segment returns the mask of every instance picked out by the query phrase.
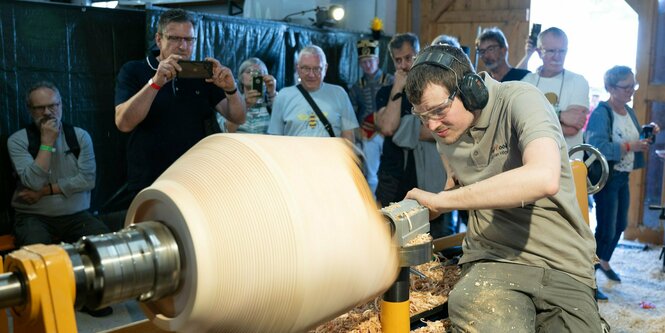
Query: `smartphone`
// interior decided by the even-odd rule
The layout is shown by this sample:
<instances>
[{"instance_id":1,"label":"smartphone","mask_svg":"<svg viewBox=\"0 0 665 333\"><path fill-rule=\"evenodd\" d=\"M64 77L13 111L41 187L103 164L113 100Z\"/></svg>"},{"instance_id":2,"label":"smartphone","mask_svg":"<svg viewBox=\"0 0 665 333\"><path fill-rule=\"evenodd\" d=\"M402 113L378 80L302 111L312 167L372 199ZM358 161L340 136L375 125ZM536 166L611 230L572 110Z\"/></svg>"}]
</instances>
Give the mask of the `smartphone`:
<instances>
[{"instance_id":1,"label":"smartphone","mask_svg":"<svg viewBox=\"0 0 665 333\"><path fill-rule=\"evenodd\" d=\"M252 90L255 90L259 92L263 92L263 85L264 81L263 80L263 76L259 75L255 75L253 76L252 77Z\"/></svg>"},{"instance_id":2,"label":"smartphone","mask_svg":"<svg viewBox=\"0 0 665 333\"><path fill-rule=\"evenodd\" d=\"M534 23L532 26L531 32L529 38L535 47L537 44L537 38L541 31L541 24Z\"/></svg>"},{"instance_id":3,"label":"smartphone","mask_svg":"<svg viewBox=\"0 0 665 333\"><path fill-rule=\"evenodd\" d=\"M178 63L183 69L177 73L177 78L198 79L206 79L212 77L212 63L207 61L179 61Z\"/></svg>"},{"instance_id":4,"label":"smartphone","mask_svg":"<svg viewBox=\"0 0 665 333\"><path fill-rule=\"evenodd\" d=\"M650 143L653 144L655 140L654 141L655 137L654 132L653 133L654 128L653 126L649 124L650 125L644 125L642 126L642 130L640 138L643 139L650 140L649 144Z\"/></svg>"}]
</instances>

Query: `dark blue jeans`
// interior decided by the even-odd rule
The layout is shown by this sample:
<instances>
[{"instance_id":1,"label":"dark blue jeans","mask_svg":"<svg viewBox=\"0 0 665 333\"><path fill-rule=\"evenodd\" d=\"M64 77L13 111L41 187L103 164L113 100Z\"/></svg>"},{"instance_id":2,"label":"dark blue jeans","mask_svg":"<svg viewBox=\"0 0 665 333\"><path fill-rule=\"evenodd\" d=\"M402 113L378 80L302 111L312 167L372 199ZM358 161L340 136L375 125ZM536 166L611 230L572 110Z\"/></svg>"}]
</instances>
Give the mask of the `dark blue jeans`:
<instances>
[{"instance_id":1,"label":"dark blue jeans","mask_svg":"<svg viewBox=\"0 0 665 333\"><path fill-rule=\"evenodd\" d=\"M58 242L64 242L71 243L75 242L84 236L101 234L110 232L107 226L87 211L83 211L75 214L54 217L32 214L16 213L16 221L14 229L17 246L22 246L39 243L44 244L52 244Z\"/></svg>"},{"instance_id":2,"label":"dark blue jeans","mask_svg":"<svg viewBox=\"0 0 665 333\"><path fill-rule=\"evenodd\" d=\"M620 238L627 225L627 218L630 199L629 186L629 173L616 171L612 170L606 185L600 192L594 194L594 198L596 205L596 218L597 224L595 233L595 237L597 245L596 254L602 260L609 261Z\"/></svg>"}]
</instances>

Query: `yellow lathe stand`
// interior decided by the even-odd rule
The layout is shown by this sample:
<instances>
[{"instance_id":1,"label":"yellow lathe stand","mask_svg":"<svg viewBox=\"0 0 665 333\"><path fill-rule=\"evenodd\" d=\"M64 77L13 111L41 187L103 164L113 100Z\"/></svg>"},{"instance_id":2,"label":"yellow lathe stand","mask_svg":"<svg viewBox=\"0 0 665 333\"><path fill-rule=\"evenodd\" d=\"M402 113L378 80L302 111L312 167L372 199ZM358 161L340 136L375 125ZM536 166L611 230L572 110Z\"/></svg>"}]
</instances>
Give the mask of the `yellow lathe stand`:
<instances>
[{"instance_id":1,"label":"yellow lathe stand","mask_svg":"<svg viewBox=\"0 0 665 333\"><path fill-rule=\"evenodd\" d=\"M83 238L74 245L31 245L10 253L4 261L4 273L0 275L0 308L11 307L14 331L35 333L44 332L77 332L74 310L84 306L94 309L134 298L147 303L173 293L177 289L180 279L180 259L175 239L169 230L163 224L156 222L143 222L116 233ZM2 311L0 332L8 332L6 312Z\"/></svg>"}]
</instances>

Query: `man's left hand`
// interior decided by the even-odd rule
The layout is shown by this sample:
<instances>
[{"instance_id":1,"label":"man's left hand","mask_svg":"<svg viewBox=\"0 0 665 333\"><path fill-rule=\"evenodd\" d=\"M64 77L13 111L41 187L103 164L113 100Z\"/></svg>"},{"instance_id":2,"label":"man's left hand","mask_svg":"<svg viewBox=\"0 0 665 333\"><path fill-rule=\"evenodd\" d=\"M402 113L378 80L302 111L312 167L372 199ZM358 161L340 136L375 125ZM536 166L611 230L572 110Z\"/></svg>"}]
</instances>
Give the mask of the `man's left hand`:
<instances>
[{"instance_id":1,"label":"man's left hand","mask_svg":"<svg viewBox=\"0 0 665 333\"><path fill-rule=\"evenodd\" d=\"M30 189L24 189L18 192L18 198L23 201L31 205L36 203L40 200L43 195L42 195L41 191L34 191Z\"/></svg>"},{"instance_id":2,"label":"man's left hand","mask_svg":"<svg viewBox=\"0 0 665 333\"><path fill-rule=\"evenodd\" d=\"M577 105L573 105L562 111L560 115L560 122L565 125L572 127L578 130L583 128L587 120L586 116L589 112L587 108Z\"/></svg>"},{"instance_id":3,"label":"man's left hand","mask_svg":"<svg viewBox=\"0 0 665 333\"><path fill-rule=\"evenodd\" d=\"M214 84L220 88L226 91L233 91L236 87L236 83L232 71L228 67L224 66L217 60L208 56L205 60L213 63L213 73L212 78L206 79L206 82Z\"/></svg>"},{"instance_id":4,"label":"man's left hand","mask_svg":"<svg viewBox=\"0 0 665 333\"><path fill-rule=\"evenodd\" d=\"M436 198L437 194L435 193L424 191L418 188L414 188L407 193L405 199L412 199L417 201L421 205L429 209L429 216L430 220L434 219L440 216L444 212L440 210L435 207Z\"/></svg>"}]
</instances>

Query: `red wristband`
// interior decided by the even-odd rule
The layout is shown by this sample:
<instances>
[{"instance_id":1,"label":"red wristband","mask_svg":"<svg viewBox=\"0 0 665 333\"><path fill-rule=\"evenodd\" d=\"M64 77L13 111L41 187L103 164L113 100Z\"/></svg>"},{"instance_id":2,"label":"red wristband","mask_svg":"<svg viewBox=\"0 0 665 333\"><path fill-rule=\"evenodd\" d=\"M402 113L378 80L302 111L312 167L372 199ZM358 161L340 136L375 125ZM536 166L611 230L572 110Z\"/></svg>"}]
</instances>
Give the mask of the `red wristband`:
<instances>
[{"instance_id":1,"label":"red wristband","mask_svg":"<svg viewBox=\"0 0 665 333\"><path fill-rule=\"evenodd\" d=\"M162 87L153 82L152 77L148 82L149 86L154 89L156 90L160 90Z\"/></svg>"},{"instance_id":2,"label":"red wristband","mask_svg":"<svg viewBox=\"0 0 665 333\"><path fill-rule=\"evenodd\" d=\"M631 151L630 150L630 144L627 142L625 142L626 153L627 152Z\"/></svg>"}]
</instances>

